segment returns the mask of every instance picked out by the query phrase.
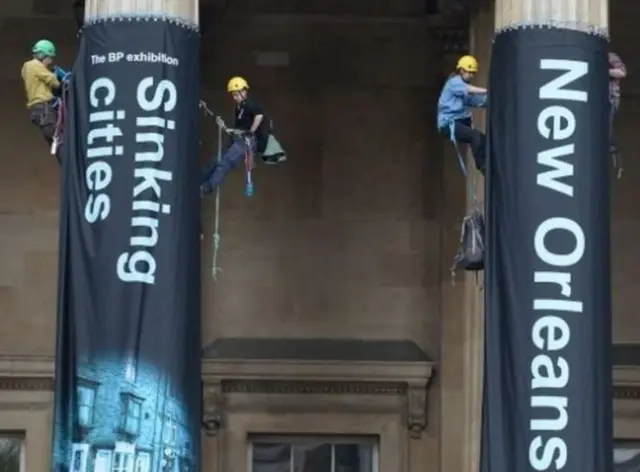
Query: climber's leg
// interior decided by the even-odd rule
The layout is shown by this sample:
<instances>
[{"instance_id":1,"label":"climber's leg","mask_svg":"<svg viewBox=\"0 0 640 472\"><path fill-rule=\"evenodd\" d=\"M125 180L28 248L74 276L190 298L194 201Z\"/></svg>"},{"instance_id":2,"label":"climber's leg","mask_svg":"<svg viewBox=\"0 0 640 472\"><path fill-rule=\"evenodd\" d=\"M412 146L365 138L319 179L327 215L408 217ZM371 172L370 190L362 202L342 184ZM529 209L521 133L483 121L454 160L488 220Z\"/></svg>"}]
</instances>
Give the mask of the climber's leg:
<instances>
[{"instance_id":1,"label":"climber's leg","mask_svg":"<svg viewBox=\"0 0 640 472\"><path fill-rule=\"evenodd\" d=\"M475 164L477 169L484 174L486 162L485 151L485 144L486 138L483 133L473 128L472 127L471 119L455 120L454 125L455 141L458 143L463 143L468 144L471 148ZM443 127L440 131L450 139L452 139L450 127Z\"/></svg>"},{"instance_id":2,"label":"climber's leg","mask_svg":"<svg viewBox=\"0 0 640 472\"><path fill-rule=\"evenodd\" d=\"M203 175L201 185L201 195L209 195L219 185L220 185L229 172L243 162L245 158L247 150L247 146L243 137L235 140L232 144L225 152L219 162L216 161L206 169ZM252 152L255 151L255 141L252 145Z\"/></svg>"},{"instance_id":3,"label":"climber's leg","mask_svg":"<svg viewBox=\"0 0 640 472\"><path fill-rule=\"evenodd\" d=\"M609 121L609 152L612 159L614 168L618 178L622 178L623 168L623 164L621 152L614 140L614 121L620 105L620 100L613 98L610 100Z\"/></svg>"},{"instance_id":4,"label":"climber's leg","mask_svg":"<svg viewBox=\"0 0 640 472\"><path fill-rule=\"evenodd\" d=\"M611 152L616 152L617 148L614 142L613 136L614 124L615 116L619 108L619 101L612 98L610 102L609 121L609 126L610 148Z\"/></svg>"},{"instance_id":5,"label":"climber's leg","mask_svg":"<svg viewBox=\"0 0 640 472\"><path fill-rule=\"evenodd\" d=\"M52 103L42 103L33 106L29 110L29 116L32 123L33 124L38 127L45 140L51 148L55 134L57 123L57 112ZM60 152L56 152L56 157L60 164Z\"/></svg>"}]
</instances>

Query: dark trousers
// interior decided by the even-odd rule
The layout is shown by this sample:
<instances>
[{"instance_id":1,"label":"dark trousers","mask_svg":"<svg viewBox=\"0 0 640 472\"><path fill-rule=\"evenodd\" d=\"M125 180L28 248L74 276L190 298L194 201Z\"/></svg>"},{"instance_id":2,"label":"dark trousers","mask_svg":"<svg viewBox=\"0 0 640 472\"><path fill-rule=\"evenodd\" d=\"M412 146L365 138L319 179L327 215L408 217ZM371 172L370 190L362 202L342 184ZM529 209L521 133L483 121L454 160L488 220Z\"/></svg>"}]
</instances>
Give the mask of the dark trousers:
<instances>
[{"instance_id":1,"label":"dark trousers","mask_svg":"<svg viewBox=\"0 0 640 472\"><path fill-rule=\"evenodd\" d=\"M51 147L55 134L57 125L58 113L52 102L33 105L35 106L29 108L29 116L31 123L35 125L40 131L48 145ZM56 153L56 157L59 163L61 163L59 149Z\"/></svg>"},{"instance_id":2,"label":"dark trousers","mask_svg":"<svg viewBox=\"0 0 640 472\"><path fill-rule=\"evenodd\" d=\"M613 132L614 122L615 116L619 108L620 104L619 99L611 98L610 101L609 122L610 132L609 137L610 135L610 143L613 147Z\"/></svg>"},{"instance_id":3,"label":"dark trousers","mask_svg":"<svg viewBox=\"0 0 640 472\"><path fill-rule=\"evenodd\" d=\"M473 128L471 118L454 120L454 125L455 141L458 143L463 143L470 146L476 167L480 171L484 174L486 163L485 144L486 140L486 136L481 132ZM440 128L440 133L443 134L450 139L452 139L450 126Z\"/></svg>"},{"instance_id":4,"label":"dark trousers","mask_svg":"<svg viewBox=\"0 0 640 472\"><path fill-rule=\"evenodd\" d=\"M256 141L252 137L247 144L246 138L236 138L229 148L222 155L220 162L217 161L217 156L215 156L212 162L204 170L201 182L201 194L206 195L212 193L223 181L230 171L235 168L244 161L247 152L256 153Z\"/></svg>"}]
</instances>

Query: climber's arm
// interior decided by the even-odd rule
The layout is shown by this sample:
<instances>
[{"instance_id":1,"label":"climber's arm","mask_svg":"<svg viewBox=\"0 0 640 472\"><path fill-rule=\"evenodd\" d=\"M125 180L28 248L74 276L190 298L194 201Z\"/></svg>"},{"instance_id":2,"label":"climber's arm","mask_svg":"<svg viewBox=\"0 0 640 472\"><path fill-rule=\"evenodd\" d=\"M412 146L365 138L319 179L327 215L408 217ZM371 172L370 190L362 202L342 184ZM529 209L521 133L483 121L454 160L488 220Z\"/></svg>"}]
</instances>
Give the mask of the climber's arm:
<instances>
[{"instance_id":1,"label":"climber's arm","mask_svg":"<svg viewBox=\"0 0 640 472\"><path fill-rule=\"evenodd\" d=\"M260 114L255 116L252 124L250 130L251 133L256 133L256 132L260 126L264 119L264 114Z\"/></svg>"},{"instance_id":2,"label":"climber's arm","mask_svg":"<svg viewBox=\"0 0 640 472\"><path fill-rule=\"evenodd\" d=\"M626 66L618 55L614 53L609 53L609 74L611 78L616 79L621 79L626 77L627 73Z\"/></svg>"},{"instance_id":3,"label":"climber's arm","mask_svg":"<svg viewBox=\"0 0 640 472\"><path fill-rule=\"evenodd\" d=\"M252 133L256 133L262 123L264 119L264 112L261 106L252 101L247 104L247 111L251 114L249 115L254 117L251 125L249 131Z\"/></svg>"},{"instance_id":4,"label":"climber's arm","mask_svg":"<svg viewBox=\"0 0 640 472\"><path fill-rule=\"evenodd\" d=\"M467 102L468 106L476 108L486 108L488 100L488 96L485 92L484 94L475 94L467 96Z\"/></svg>"},{"instance_id":5,"label":"climber's arm","mask_svg":"<svg viewBox=\"0 0 640 472\"><path fill-rule=\"evenodd\" d=\"M36 79L42 82L48 86L52 89L58 89L61 84L57 77L55 73L50 70L43 64L39 61L33 61L29 63L29 68L26 72Z\"/></svg>"},{"instance_id":6,"label":"climber's arm","mask_svg":"<svg viewBox=\"0 0 640 472\"><path fill-rule=\"evenodd\" d=\"M479 87L471 85L468 85L467 88L469 94L472 95L486 95L488 91L487 90L486 88Z\"/></svg>"}]
</instances>

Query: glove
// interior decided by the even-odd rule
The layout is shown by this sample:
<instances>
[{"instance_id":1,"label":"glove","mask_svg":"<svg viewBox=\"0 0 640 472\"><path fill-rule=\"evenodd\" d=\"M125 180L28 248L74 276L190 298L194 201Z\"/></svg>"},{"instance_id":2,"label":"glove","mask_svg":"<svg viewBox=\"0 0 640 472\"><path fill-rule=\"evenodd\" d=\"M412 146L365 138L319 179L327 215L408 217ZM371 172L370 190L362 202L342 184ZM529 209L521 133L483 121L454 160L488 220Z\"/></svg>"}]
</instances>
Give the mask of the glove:
<instances>
[{"instance_id":1,"label":"glove","mask_svg":"<svg viewBox=\"0 0 640 472\"><path fill-rule=\"evenodd\" d=\"M53 71L56 77L59 81L63 81L66 74L67 74L64 70L57 66L55 66Z\"/></svg>"}]
</instances>

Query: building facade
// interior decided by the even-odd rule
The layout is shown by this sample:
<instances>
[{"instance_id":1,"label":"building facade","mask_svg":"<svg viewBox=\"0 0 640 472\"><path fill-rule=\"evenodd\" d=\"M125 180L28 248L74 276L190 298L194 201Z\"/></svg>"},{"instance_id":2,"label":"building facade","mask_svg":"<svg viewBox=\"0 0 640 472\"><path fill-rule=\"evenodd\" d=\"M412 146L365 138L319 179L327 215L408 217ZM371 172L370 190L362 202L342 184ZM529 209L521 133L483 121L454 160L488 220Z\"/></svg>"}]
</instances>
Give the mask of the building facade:
<instances>
[{"instance_id":1,"label":"building facade","mask_svg":"<svg viewBox=\"0 0 640 472\"><path fill-rule=\"evenodd\" d=\"M434 106L440 87L458 55L470 49L481 60L480 82L485 81L494 22L491 5L480 6L471 16L471 27L424 16L424 1L413 0L327 5L326 0L306 1L304 10L286 1L259 4L238 0L227 7L212 2L203 38L203 96L215 109L231 111L224 87L228 77L239 73L251 79L252 90L268 108L291 158L284 168L259 168L260 194L250 202L242 197L241 175L231 175L222 196L221 225L223 245L218 260L224 271L217 282L211 277L213 202L204 204L205 236L203 243L203 470L214 472L356 471L361 472L457 472L472 469L478 458L482 367L482 291L474 279L460 276L453 285L449 268L457 248L460 223L466 207L465 186L450 143L436 134ZM59 169L27 118L18 71L34 40L46 35L58 44L61 64L72 64L76 48L75 24L63 0L3 2L0 32L3 67L0 71L0 160L0 317L0 433L9 452L30 472L45 472L57 455L50 447L56 294ZM640 229L635 193L640 164L631 157L636 143L635 114L640 108L640 81L634 47L640 34L629 10L639 7L615 1L611 6L613 45L630 69L615 134L626 158L624 176L612 186L614 333L616 364L615 436L621 443L616 455L621 471L637 471L640 430L640 323L636 314L636 230ZM83 406L84 432L71 453L74 471L147 472L188 470L188 447L172 404L159 404L145 387L145 374L121 367L107 373L87 371L79 393ZM203 121L203 160L215 151L213 124ZM108 431L94 431L91 419L96 415L112 417Z\"/></svg>"}]
</instances>

